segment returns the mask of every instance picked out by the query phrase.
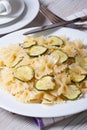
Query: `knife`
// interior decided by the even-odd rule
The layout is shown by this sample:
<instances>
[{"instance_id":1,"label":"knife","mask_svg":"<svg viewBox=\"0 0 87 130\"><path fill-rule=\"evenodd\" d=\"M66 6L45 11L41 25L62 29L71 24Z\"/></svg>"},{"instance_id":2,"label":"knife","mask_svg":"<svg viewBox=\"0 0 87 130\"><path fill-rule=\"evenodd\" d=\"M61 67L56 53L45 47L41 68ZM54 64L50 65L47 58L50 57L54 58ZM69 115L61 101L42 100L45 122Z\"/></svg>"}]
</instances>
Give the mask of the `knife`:
<instances>
[{"instance_id":1,"label":"knife","mask_svg":"<svg viewBox=\"0 0 87 130\"><path fill-rule=\"evenodd\" d=\"M52 25L39 26L38 28L34 29L31 30L24 33L23 35L26 35L38 32L44 31L49 29L53 29L53 28L65 26L76 22L82 22L87 21L87 16L83 16L85 17L79 17L69 21L67 21L60 23L50 24Z\"/></svg>"}]
</instances>

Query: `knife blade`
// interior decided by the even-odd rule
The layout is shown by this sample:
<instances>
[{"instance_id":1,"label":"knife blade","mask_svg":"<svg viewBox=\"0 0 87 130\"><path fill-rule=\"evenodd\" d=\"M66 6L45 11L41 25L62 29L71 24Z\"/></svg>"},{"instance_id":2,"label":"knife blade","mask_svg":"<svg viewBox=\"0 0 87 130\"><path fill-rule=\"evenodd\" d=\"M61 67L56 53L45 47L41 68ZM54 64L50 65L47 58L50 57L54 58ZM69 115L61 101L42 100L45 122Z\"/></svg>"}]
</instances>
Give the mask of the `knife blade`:
<instances>
[{"instance_id":1,"label":"knife blade","mask_svg":"<svg viewBox=\"0 0 87 130\"><path fill-rule=\"evenodd\" d=\"M72 20L60 23L51 24L51 25L40 26L37 28L26 32L22 35L26 35L39 32L44 31L50 29L52 29L58 27L62 27L76 22L80 22L87 21L87 16L83 16L85 17L79 17Z\"/></svg>"}]
</instances>

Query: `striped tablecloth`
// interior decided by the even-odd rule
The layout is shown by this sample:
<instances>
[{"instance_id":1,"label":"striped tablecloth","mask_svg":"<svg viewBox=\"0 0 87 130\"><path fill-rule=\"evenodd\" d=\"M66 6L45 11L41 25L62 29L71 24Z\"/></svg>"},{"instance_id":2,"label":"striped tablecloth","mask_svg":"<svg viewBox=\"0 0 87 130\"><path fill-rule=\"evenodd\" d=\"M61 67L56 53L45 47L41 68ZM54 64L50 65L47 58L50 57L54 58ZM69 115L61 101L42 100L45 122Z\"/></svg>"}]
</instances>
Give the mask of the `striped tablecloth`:
<instances>
[{"instance_id":1,"label":"striped tablecloth","mask_svg":"<svg viewBox=\"0 0 87 130\"><path fill-rule=\"evenodd\" d=\"M70 117L52 118L46 118L48 119L42 118L33 118L21 116L14 114L13 114L2 109L0 109L0 130L40 130L38 129L43 128L43 130L87 130L87 111L82 112L78 114L70 116ZM86 13L87 15L87 0L60 0L62 1L54 0L41 0L46 6L47 4L49 9L50 9L56 14L62 17L63 18L67 18L67 20L71 19L77 16L78 16L77 12L81 12L78 14L82 15ZM24 28L29 27L35 26L48 24L50 23L48 19L46 19L40 12L38 15L31 24L28 25ZM84 11L85 8L85 13ZM67 119L64 119L65 118Z\"/></svg>"}]
</instances>

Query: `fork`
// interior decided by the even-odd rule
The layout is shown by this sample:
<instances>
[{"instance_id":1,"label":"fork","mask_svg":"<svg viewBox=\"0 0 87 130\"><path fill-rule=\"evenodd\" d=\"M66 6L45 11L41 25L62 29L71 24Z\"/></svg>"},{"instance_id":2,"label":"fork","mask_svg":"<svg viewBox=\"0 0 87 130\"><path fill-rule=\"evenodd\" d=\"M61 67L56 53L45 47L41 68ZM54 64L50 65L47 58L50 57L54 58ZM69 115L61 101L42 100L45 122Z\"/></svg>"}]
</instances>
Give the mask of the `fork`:
<instances>
[{"instance_id":1,"label":"fork","mask_svg":"<svg viewBox=\"0 0 87 130\"><path fill-rule=\"evenodd\" d=\"M46 5L45 7L42 3L40 6L40 12L45 16L54 24L56 23L67 22L67 20L65 20L55 14L48 9ZM87 26L85 24L79 25L71 24L73 25L69 27L71 27L83 30L86 29L87 29Z\"/></svg>"},{"instance_id":2,"label":"fork","mask_svg":"<svg viewBox=\"0 0 87 130\"><path fill-rule=\"evenodd\" d=\"M55 23L61 22L65 22L67 21L63 19L52 12L45 6L41 4L40 7L40 12L44 15L54 24Z\"/></svg>"}]
</instances>

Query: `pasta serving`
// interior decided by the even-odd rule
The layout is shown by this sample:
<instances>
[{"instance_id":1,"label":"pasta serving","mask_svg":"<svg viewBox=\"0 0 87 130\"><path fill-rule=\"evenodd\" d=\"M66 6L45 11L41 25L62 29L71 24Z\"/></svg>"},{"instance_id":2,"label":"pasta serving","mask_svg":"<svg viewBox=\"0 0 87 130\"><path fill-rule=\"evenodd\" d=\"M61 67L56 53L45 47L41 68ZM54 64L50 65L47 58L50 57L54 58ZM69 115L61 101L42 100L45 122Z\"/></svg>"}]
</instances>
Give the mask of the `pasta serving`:
<instances>
[{"instance_id":1,"label":"pasta serving","mask_svg":"<svg viewBox=\"0 0 87 130\"><path fill-rule=\"evenodd\" d=\"M26 36L22 44L10 44L10 45L6 47L0 48L0 84L1 88L5 90L15 97L18 101L26 103L36 103L49 104L62 103L68 100L75 100L82 97L87 91L87 50L83 44L82 41L78 40L72 41L69 40L65 37L52 36L46 37L42 36L40 37L36 37Z\"/></svg>"}]
</instances>

